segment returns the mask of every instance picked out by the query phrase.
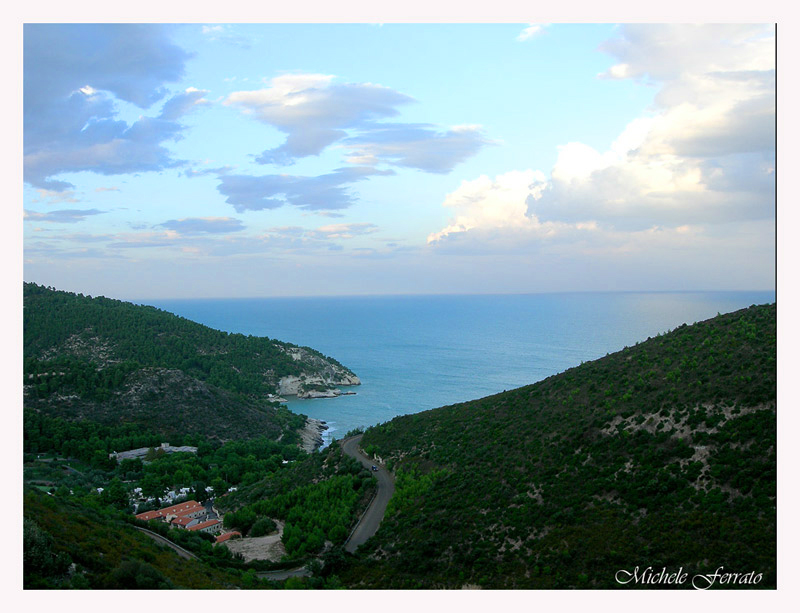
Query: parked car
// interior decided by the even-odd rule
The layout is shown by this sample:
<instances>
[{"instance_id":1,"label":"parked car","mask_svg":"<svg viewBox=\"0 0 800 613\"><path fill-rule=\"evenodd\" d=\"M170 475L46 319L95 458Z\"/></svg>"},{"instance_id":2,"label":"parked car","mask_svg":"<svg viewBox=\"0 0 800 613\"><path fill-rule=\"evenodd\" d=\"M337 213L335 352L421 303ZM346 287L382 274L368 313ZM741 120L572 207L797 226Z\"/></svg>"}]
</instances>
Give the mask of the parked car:
<instances>
[{"instance_id":1,"label":"parked car","mask_svg":"<svg viewBox=\"0 0 800 613\"><path fill-rule=\"evenodd\" d=\"M372 471L378 471L378 467L376 465L372 465Z\"/></svg>"}]
</instances>

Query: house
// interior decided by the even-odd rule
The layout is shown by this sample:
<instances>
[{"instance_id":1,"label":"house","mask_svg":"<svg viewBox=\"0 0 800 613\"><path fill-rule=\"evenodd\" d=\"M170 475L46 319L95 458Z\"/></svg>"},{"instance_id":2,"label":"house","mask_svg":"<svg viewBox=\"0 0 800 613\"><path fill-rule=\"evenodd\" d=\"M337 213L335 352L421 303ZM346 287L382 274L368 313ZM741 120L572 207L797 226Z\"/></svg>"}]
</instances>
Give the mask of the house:
<instances>
[{"instance_id":1,"label":"house","mask_svg":"<svg viewBox=\"0 0 800 613\"><path fill-rule=\"evenodd\" d=\"M145 521L157 519L168 522L180 517L198 518L206 515L206 510L204 506L193 500L177 504L158 510L141 513L134 516L138 519Z\"/></svg>"},{"instance_id":2,"label":"house","mask_svg":"<svg viewBox=\"0 0 800 613\"><path fill-rule=\"evenodd\" d=\"M187 530L192 531L207 532L205 533L216 534L222 530L222 523L217 519L213 519L205 521L187 527Z\"/></svg>"},{"instance_id":3,"label":"house","mask_svg":"<svg viewBox=\"0 0 800 613\"><path fill-rule=\"evenodd\" d=\"M186 516L182 516L180 517L176 517L170 521L170 526L179 528L188 529L197 524L201 521L200 519Z\"/></svg>"},{"instance_id":4,"label":"house","mask_svg":"<svg viewBox=\"0 0 800 613\"><path fill-rule=\"evenodd\" d=\"M238 538L242 537L241 533L237 531L231 531L217 536L215 544L223 543L231 539Z\"/></svg>"}]
</instances>

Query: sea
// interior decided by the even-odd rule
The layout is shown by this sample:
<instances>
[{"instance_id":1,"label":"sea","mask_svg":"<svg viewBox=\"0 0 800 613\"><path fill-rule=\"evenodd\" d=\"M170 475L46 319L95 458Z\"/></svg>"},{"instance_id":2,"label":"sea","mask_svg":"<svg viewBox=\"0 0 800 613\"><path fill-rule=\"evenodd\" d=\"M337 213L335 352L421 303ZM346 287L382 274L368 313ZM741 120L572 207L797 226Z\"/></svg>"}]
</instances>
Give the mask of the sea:
<instances>
[{"instance_id":1,"label":"sea","mask_svg":"<svg viewBox=\"0 0 800 613\"><path fill-rule=\"evenodd\" d=\"M363 385L341 389L357 393L330 399L287 399L290 410L327 422L328 429L323 436L325 445L351 430L388 421L394 417L483 397L532 383L672 329L753 305L775 302L775 291L729 292L637 292L525 294L515 295L456 295L147 300L143 302L219 330L271 338L313 348L341 362L357 374Z\"/></svg>"}]
</instances>

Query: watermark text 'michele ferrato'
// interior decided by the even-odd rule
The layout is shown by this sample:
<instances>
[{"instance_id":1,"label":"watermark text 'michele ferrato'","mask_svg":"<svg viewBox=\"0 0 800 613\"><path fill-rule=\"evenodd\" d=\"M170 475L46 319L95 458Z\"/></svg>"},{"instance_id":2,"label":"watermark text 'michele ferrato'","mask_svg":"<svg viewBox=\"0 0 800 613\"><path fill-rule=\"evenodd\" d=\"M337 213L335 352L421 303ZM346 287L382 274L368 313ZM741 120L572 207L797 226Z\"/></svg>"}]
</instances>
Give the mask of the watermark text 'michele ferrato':
<instances>
[{"instance_id":1,"label":"watermark text 'michele ferrato'","mask_svg":"<svg viewBox=\"0 0 800 613\"><path fill-rule=\"evenodd\" d=\"M619 583L625 585L630 583L644 585L684 585L689 578L689 574L681 566L677 571L669 572L664 566L659 572L650 566L643 569L637 566L632 570L621 569L615 573L615 580ZM724 572L724 567L720 566L713 573L701 574L703 573L694 574L691 578L691 585L697 590L705 590L717 585L721 586L744 585L757 585L762 579L762 573L757 573L753 571L747 573L729 572Z\"/></svg>"}]
</instances>

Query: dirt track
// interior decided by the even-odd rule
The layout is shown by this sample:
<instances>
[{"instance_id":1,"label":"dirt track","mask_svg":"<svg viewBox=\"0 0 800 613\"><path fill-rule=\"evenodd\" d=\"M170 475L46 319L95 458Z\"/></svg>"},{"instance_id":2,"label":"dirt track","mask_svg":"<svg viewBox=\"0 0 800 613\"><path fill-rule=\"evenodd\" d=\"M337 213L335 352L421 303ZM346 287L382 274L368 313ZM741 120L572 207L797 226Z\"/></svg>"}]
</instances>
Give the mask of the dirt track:
<instances>
[{"instance_id":1,"label":"dirt track","mask_svg":"<svg viewBox=\"0 0 800 613\"><path fill-rule=\"evenodd\" d=\"M284 525L283 521L275 520L278 527L277 533L261 537L234 539L228 540L225 544L232 553L241 553L246 563L252 560L268 560L274 562L279 561L286 552L284 546L281 541Z\"/></svg>"}]
</instances>

